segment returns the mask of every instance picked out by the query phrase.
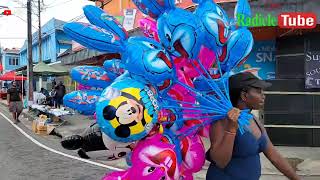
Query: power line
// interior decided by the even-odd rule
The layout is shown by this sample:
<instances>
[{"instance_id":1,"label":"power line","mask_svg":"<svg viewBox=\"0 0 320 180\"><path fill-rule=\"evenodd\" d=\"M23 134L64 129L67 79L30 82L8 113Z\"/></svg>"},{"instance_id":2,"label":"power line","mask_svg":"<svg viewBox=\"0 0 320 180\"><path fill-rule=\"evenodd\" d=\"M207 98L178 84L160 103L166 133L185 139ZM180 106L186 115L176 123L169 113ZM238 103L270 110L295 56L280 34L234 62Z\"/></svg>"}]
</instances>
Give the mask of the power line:
<instances>
[{"instance_id":1,"label":"power line","mask_svg":"<svg viewBox=\"0 0 320 180\"><path fill-rule=\"evenodd\" d=\"M46 32L45 33L46 36L48 36L56 32L55 31L55 30L60 28L61 27L65 25L63 24L60 25L55 27L51 29ZM85 17L84 14L80 14L82 15L77 16L66 22L66 23L78 21ZM74 0L67 0L67 1L59 3L60 4L53 5L52 7L48 7L50 8L63 4L73 1ZM14 37L12 38L0 38L1 39L26 39L24 38L17 37L19 38ZM21 2L17 0L12 0L15 2L23 6L25 5ZM14 15L23 21L25 22L27 21L22 18L16 15ZM33 28L37 30L38 30L38 28L32 25ZM35 13L31 11L32 13L33 14L37 14ZM33 40L36 38L32 38Z\"/></svg>"},{"instance_id":2,"label":"power line","mask_svg":"<svg viewBox=\"0 0 320 180\"><path fill-rule=\"evenodd\" d=\"M45 33L46 36L48 36L55 33L55 30L65 25L66 24L62 24L60 25L55 27L51 29L46 32ZM78 21L85 17L83 13L82 15L76 16L77 17L70 19L72 20L67 21L66 23ZM35 36L31 39L34 39L31 41L34 41L37 37Z\"/></svg>"},{"instance_id":3,"label":"power line","mask_svg":"<svg viewBox=\"0 0 320 180\"><path fill-rule=\"evenodd\" d=\"M28 23L28 22L19 16L14 14L13 15L26 23ZM33 25L31 26L37 30L38 28Z\"/></svg>"},{"instance_id":4,"label":"power line","mask_svg":"<svg viewBox=\"0 0 320 180\"><path fill-rule=\"evenodd\" d=\"M68 0L57 4L46 7L44 8L47 9L55 7L66 4L67 3L72 1L74 0Z\"/></svg>"},{"instance_id":5,"label":"power line","mask_svg":"<svg viewBox=\"0 0 320 180\"><path fill-rule=\"evenodd\" d=\"M51 29L50 29L44 33L47 33L45 34L46 36L50 35L54 33L56 29L58 29L62 27L66 24L67 23L78 21L85 17L83 13L82 15L80 15L66 22L65 23L65 24L62 24Z\"/></svg>"},{"instance_id":6,"label":"power line","mask_svg":"<svg viewBox=\"0 0 320 180\"><path fill-rule=\"evenodd\" d=\"M26 39L26 37L0 37L0 39Z\"/></svg>"}]
</instances>

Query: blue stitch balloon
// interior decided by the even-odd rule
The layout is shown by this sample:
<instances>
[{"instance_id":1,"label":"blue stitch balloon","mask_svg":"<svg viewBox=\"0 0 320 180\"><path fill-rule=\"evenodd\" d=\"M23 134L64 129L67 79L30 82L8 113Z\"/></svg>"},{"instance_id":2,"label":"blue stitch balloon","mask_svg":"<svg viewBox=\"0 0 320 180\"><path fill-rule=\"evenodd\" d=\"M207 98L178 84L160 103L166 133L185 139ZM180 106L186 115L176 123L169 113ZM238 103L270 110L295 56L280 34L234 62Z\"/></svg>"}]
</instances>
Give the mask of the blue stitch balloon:
<instances>
[{"instance_id":1,"label":"blue stitch balloon","mask_svg":"<svg viewBox=\"0 0 320 180\"><path fill-rule=\"evenodd\" d=\"M92 25L77 23L69 23L64 26L64 29L67 35L86 47L106 52L116 52L121 54L121 63L125 69L129 71L129 76L140 81L156 86L158 90L166 90L171 86L175 71L171 58L164 48L156 41L152 39L143 37L132 37L128 38L126 35L127 33L119 23L112 17L103 12L100 8L92 6L84 6L85 13L91 23L96 25Z\"/></svg>"},{"instance_id":2,"label":"blue stitch balloon","mask_svg":"<svg viewBox=\"0 0 320 180\"><path fill-rule=\"evenodd\" d=\"M192 0L196 3L199 3L199 5L195 12L195 16L199 17L205 29L205 36L204 45L215 51L219 60L221 64L221 68L224 73L229 71L247 59L247 57L252 49L253 43L253 38L251 32L245 27L237 28L237 15L240 14L246 17L251 16L251 12L249 4L247 0L239 0L237 3L234 15L234 19L229 18L224 10L214 2L211 0Z\"/></svg>"},{"instance_id":3,"label":"blue stitch balloon","mask_svg":"<svg viewBox=\"0 0 320 180\"><path fill-rule=\"evenodd\" d=\"M114 73L109 71L110 72L105 71L103 68L95 66L78 66L71 69L70 74L73 80L74 80L81 84L93 87L96 87L105 88L111 84L118 76L118 75Z\"/></svg>"},{"instance_id":4,"label":"blue stitch balloon","mask_svg":"<svg viewBox=\"0 0 320 180\"><path fill-rule=\"evenodd\" d=\"M63 104L66 106L76 110L85 115L92 115L95 113L96 107L96 103L102 92L102 91L89 90L87 91L74 91L65 95L63 99Z\"/></svg>"},{"instance_id":5,"label":"blue stitch balloon","mask_svg":"<svg viewBox=\"0 0 320 180\"><path fill-rule=\"evenodd\" d=\"M197 58L199 52L202 44L203 44L204 30L200 20L190 12L176 7L172 4L172 0L165 0L161 1L153 0L136 0L134 2L139 9L144 13L148 15L153 18L157 19L158 34L161 42L170 53L171 54L177 57L182 57L194 59ZM166 6L167 4L171 4L170 6ZM157 8L153 8L156 6Z\"/></svg>"},{"instance_id":6,"label":"blue stitch balloon","mask_svg":"<svg viewBox=\"0 0 320 180\"><path fill-rule=\"evenodd\" d=\"M237 14L241 14L246 17L251 16L251 11L247 0L239 0L236 6L234 19L230 19L224 10L212 0L194 0L192 1L199 4L195 12L193 13L177 8L173 5L167 6L172 1L168 0L159 1L155 0L136 0L134 2L138 8L144 13L157 20L158 35L161 42L169 53L177 57L183 57L193 59L198 59L199 52L202 45L204 45L212 50L216 52L218 58L223 65L221 68L223 72L228 71L236 66L245 60L252 48L253 40L251 33L244 27L238 28L236 24L236 18ZM241 59L232 54L234 51L236 55L241 57ZM244 47L247 49L241 48L233 48L236 47ZM245 35L245 40L241 40Z\"/></svg>"}]
</instances>

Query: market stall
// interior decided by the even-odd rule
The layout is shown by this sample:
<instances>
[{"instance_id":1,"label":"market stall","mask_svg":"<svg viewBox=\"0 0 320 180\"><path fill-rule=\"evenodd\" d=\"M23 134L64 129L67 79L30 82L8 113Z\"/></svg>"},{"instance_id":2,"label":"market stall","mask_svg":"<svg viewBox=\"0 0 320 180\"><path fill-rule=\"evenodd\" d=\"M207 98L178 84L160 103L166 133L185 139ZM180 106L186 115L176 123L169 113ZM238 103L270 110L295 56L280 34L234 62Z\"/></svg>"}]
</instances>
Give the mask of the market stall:
<instances>
[{"instance_id":1,"label":"market stall","mask_svg":"<svg viewBox=\"0 0 320 180\"><path fill-rule=\"evenodd\" d=\"M28 79L27 78L23 76L17 75L16 72L12 71L11 71L9 72L8 72L0 76L0 80L5 81L22 81L21 85L23 86L21 88L23 92L24 90L24 81ZM6 91L7 89L2 88L0 92L0 96L2 99L6 99L7 95L7 91Z\"/></svg>"}]
</instances>

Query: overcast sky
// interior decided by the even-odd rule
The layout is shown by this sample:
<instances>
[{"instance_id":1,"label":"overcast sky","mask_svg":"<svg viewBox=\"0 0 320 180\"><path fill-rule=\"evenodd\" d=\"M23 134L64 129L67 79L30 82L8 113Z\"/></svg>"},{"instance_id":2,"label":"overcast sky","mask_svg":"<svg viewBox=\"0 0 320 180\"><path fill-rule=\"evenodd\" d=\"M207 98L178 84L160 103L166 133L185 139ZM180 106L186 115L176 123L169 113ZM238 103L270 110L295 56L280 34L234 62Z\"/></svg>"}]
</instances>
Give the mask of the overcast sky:
<instances>
[{"instance_id":1,"label":"overcast sky","mask_svg":"<svg viewBox=\"0 0 320 180\"><path fill-rule=\"evenodd\" d=\"M25 7L27 0L0 0L0 6L8 6L11 10L14 15L10 16L0 16L0 46L6 48L10 48L14 47L21 48L24 42L27 37L27 15ZM41 20L43 25L53 17L60 20L68 21L82 14L83 14L82 9L83 6L89 4L95 4L87 0L43 0L46 8L43 12ZM38 21L37 16L33 15L33 29L32 27L33 32L38 31L34 27L38 27ZM37 13L36 9L38 8L34 7L32 12ZM37 4L37 0L33 0L33 4ZM0 10L1 14L4 10Z\"/></svg>"}]
</instances>

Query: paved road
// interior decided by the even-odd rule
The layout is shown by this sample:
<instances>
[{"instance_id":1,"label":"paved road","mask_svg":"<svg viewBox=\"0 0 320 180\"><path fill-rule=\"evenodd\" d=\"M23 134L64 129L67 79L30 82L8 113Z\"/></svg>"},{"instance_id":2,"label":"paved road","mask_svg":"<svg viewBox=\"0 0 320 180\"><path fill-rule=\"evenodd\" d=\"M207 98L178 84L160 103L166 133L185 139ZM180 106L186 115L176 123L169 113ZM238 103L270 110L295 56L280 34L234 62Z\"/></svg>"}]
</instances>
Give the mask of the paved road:
<instances>
[{"instance_id":1,"label":"paved road","mask_svg":"<svg viewBox=\"0 0 320 180\"><path fill-rule=\"evenodd\" d=\"M107 171L107 169L65 157L51 152L36 145L24 136L6 120L0 115L0 179L3 180L90 180L100 179ZM0 112L5 113L2 109Z\"/></svg>"}]
</instances>

